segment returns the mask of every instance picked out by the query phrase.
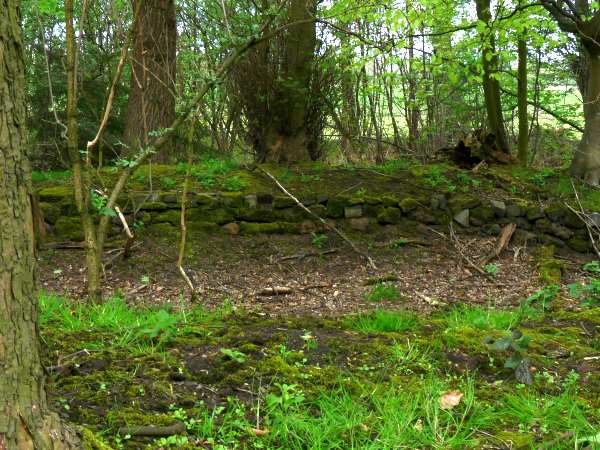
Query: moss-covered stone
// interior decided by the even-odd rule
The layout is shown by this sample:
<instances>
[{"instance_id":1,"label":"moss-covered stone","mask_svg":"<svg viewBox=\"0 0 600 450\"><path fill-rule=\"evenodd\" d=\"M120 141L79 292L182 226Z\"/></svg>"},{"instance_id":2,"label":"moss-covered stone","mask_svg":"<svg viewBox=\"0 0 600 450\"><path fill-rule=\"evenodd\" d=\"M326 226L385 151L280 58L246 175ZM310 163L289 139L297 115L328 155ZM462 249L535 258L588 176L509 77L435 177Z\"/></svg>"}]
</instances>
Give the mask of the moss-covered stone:
<instances>
[{"instance_id":1,"label":"moss-covered stone","mask_svg":"<svg viewBox=\"0 0 600 450\"><path fill-rule=\"evenodd\" d=\"M224 205L232 209L244 207L244 195L239 192L221 192L219 198L219 202ZM203 204L210 204L210 202L207 202Z\"/></svg>"},{"instance_id":2,"label":"moss-covered stone","mask_svg":"<svg viewBox=\"0 0 600 450\"><path fill-rule=\"evenodd\" d=\"M240 229L241 233L248 235L265 234L275 234L280 233L282 229L279 223L260 223L240 222Z\"/></svg>"},{"instance_id":3,"label":"moss-covered stone","mask_svg":"<svg viewBox=\"0 0 600 450\"><path fill-rule=\"evenodd\" d=\"M590 252L593 248L588 238L584 238L577 236L573 236L567 241L567 245L572 249L578 252L585 253Z\"/></svg>"},{"instance_id":4,"label":"moss-covered stone","mask_svg":"<svg viewBox=\"0 0 600 450\"><path fill-rule=\"evenodd\" d=\"M187 226L187 230L193 233L202 233L217 234L222 231L221 227L215 222L199 221L188 221Z\"/></svg>"},{"instance_id":5,"label":"moss-covered stone","mask_svg":"<svg viewBox=\"0 0 600 450\"><path fill-rule=\"evenodd\" d=\"M493 221L495 217L494 209L490 206L479 206L475 208L470 211L470 218L479 220L483 223L489 223Z\"/></svg>"},{"instance_id":6,"label":"moss-covered stone","mask_svg":"<svg viewBox=\"0 0 600 450\"><path fill-rule=\"evenodd\" d=\"M474 195L466 193L467 194L457 194L451 197L449 201L449 206L452 212L455 214L466 209L472 209L478 207L481 203L480 198Z\"/></svg>"},{"instance_id":7,"label":"moss-covered stone","mask_svg":"<svg viewBox=\"0 0 600 450\"><path fill-rule=\"evenodd\" d=\"M208 222L213 223L221 225L235 221L235 214L229 210L222 208L218 209L214 209L192 208L189 212L188 216L188 220L190 223L198 221L199 222Z\"/></svg>"},{"instance_id":8,"label":"moss-covered stone","mask_svg":"<svg viewBox=\"0 0 600 450\"><path fill-rule=\"evenodd\" d=\"M54 225L54 233L57 237L67 239L73 241L82 241L84 237L83 229L81 221L79 217L70 217L62 216L57 219Z\"/></svg>"},{"instance_id":9,"label":"moss-covered stone","mask_svg":"<svg viewBox=\"0 0 600 450\"><path fill-rule=\"evenodd\" d=\"M347 198L341 196L337 196L329 199L327 203L327 217L336 219L344 217L344 209L348 202Z\"/></svg>"},{"instance_id":10,"label":"moss-covered stone","mask_svg":"<svg viewBox=\"0 0 600 450\"><path fill-rule=\"evenodd\" d=\"M163 211L169 209L169 207L166 203L158 201L153 201L149 202L146 202L141 206L140 210L147 211Z\"/></svg>"},{"instance_id":11,"label":"moss-covered stone","mask_svg":"<svg viewBox=\"0 0 600 450\"><path fill-rule=\"evenodd\" d=\"M168 223L172 225L176 225L180 223L181 218L181 211L177 209L172 209L157 213L151 214L153 223Z\"/></svg>"},{"instance_id":12,"label":"moss-covered stone","mask_svg":"<svg viewBox=\"0 0 600 450\"><path fill-rule=\"evenodd\" d=\"M287 196L275 196L273 200L273 207L277 209L289 208L292 207L296 206L296 202L294 200Z\"/></svg>"},{"instance_id":13,"label":"moss-covered stone","mask_svg":"<svg viewBox=\"0 0 600 450\"><path fill-rule=\"evenodd\" d=\"M178 228L169 223L154 223L147 226L146 229L150 234L158 236L169 236L178 230Z\"/></svg>"},{"instance_id":14,"label":"moss-covered stone","mask_svg":"<svg viewBox=\"0 0 600 450\"><path fill-rule=\"evenodd\" d=\"M42 211L45 221L51 224L55 223L61 215L61 205L54 203L42 202L41 201L39 205Z\"/></svg>"},{"instance_id":15,"label":"moss-covered stone","mask_svg":"<svg viewBox=\"0 0 600 450\"><path fill-rule=\"evenodd\" d=\"M382 224L395 224L399 223L402 219L402 212L399 208L391 207L387 207L382 210L377 216L377 221Z\"/></svg>"},{"instance_id":16,"label":"moss-covered stone","mask_svg":"<svg viewBox=\"0 0 600 450\"><path fill-rule=\"evenodd\" d=\"M539 246L536 252L536 263L540 280L545 283L550 284L559 284L565 267L563 262L555 258L555 247L551 245Z\"/></svg>"},{"instance_id":17,"label":"moss-covered stone","mask_svg":"<svg viewBox=\"0 0 600 450\"><path fill-rule=\"evenodd\" d=\"M68 186L60 185L62 186L54 186L41 189L36 192L41 202L54 202L68 200L74 202L74 191L72 187Z\"/></svg>"},{"instance_id":18,"label":"moss-covered stone","mask_svg":"<svg viewBox=\"0 0 600 450\"><path fill-rule=\"evenodd\" d=\"M404 197L399 203L400 208L402 212L406 214L416 209L419 205L420 204L418 200L413 197Z\"/></svg>"}]
</instances>

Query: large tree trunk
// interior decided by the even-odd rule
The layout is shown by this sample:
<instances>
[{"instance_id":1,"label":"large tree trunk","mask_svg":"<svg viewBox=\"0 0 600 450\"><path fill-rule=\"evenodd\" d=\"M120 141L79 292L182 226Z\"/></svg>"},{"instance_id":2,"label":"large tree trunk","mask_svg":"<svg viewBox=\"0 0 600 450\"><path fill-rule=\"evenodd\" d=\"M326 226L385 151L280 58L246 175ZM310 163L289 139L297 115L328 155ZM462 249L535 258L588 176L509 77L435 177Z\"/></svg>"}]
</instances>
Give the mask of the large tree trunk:
<instances>
[{"instance_id":1,"label":"large tree trunk","mask_svg":"<svg viewBox=\"0 0 600 450\"><path fill-rule=\"evenodd\" d=\"M583 136L575 153L572 165L572 171L573 175L583 178L587 181L595 185L600 184L600 101L598 100L600 97L600 49L590 51L588 62L587 79L584 99L586 107L584 108L585 118L585 124Z\"/></svg>"},{"instance_id":2,"label":"large tree trunk","mask_svg":"<svg viewBox=\"0 0 600 450\"><path fill-rule=\"evenodd\" d=\"M175 5L173 0L134 0L144 2L140 10L140 24L135 34L132 67L131 81L124 135L124 141L129 147L129 154L136 154L139 148L148 146L148 133L157 132L170 126L175 118L176 66L176 41L177 37ZM160 162L168 162L170 151L171 153L174 145L166 145L153 160Z\"/></svg>"},{"instance_id":3,"label":"large tree trunk","mask_svg":"<svg viewBox=\"0 0 600 450\"><path fill-rule=\"evenodd\" d=\"M494 135L496 139L496 144L499 149L508 153L509 149L501 105L500 87L497 79L492 75L497 71L498 65L498 58L495 51L495 43L494 32L489 25L491 19L490 4L490 0L475 0L478 19L488 24L488 26L481 36L482 40L483 88L489 129Z\"/></svg>"},{"instance_id":4,"label":"large tree trunk","mask_svg":"<svg viewBox=\"0 0 600 450\"><path fill-rule=\"evenodd\" d=\"M25 92L23 50L17 0L2 0L0 21L0 271L0 450L33 449L39 450L81 448L74 433L69 432L56 415L50 412L46 399L44 373L41 363L38 328L38 306L34 282L34 236L30 195L31 191L29 166L25 152Z\"/></svg>"}]
</instances>

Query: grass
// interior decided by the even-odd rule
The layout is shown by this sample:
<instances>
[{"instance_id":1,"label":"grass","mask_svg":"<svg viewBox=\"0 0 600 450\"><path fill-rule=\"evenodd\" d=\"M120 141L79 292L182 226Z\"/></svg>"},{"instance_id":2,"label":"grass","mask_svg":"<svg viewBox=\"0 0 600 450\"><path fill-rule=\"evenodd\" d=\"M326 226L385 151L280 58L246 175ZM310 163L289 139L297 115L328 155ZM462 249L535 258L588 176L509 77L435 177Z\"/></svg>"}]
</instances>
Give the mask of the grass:
<instances>
[{"instance_id":1,"label":"grass","mask_svg":"<svg viewBox=\"0 0 600 450\"><path fill-rule=\"evenodd\" d=\"M402 297L398 288L392 284L381 282L375 285L365 296L366 300L374 302L385 301L396 301Z\"/></svg>"},{"instance_id":2,"label":"grass","mask_svg":"<svg viewBox=\"0 0 600 450\"><path fill-rule=\"evenodd\" d=\"M378 309L374 313L368 314L362 314L349 321L351 328L364 333L399 332L403 332L412 330L419 326L419 320L415 314L407 312L395 312Z\"/></svg>"},{"instance_id":3,"label":"grass","mask_svg":"<svg viewBox=\"0 0 600 450\"><path fill-rule=\"evenodd\" d=\"M487 448L583 448L600 434L600 404L593 390L589 391L574 372L559 372L554 364L549 372L540 367L531 386L523 386L507 378L502 369L485 368L485 378L478 370L461 373L449 369L443 335L474 329L472 340L482 340L487 331L505 332L513 327L522 312L465 306L448 310L423 319L410 312L378 310L370 314L318 322L287 318L265 319L255 315L232 314L229 305L211 313L199 308L174 313L170 308L140 309L131 308L118 296L101 305L76 304L60 297L41 294L41 329L51 359L89 347L86 340L96 335L100 350L77 360L79 369L55 376L50 385L51 402L75 421L97 429L115 448L134 449L204 448L227 449L258 448L269 449L373 449L419 448L444 449ZM188 433L154 439L118 436L116 430L124 424L171 424L176 421L184 422ZM216 373L210 382L189 371L186 354L212 363L206 366L206 376ZM462 395L459 404L444 410L440 398L456 390ZM315 347L305 346L300 336L308 327L319 342ZM201 386L202 397L186 389L190 385ZM91 364L96 359L106 361L107 367ZM173 381L173 372L184 378L185 382ZM97 412L109 407L105 417ZM161 354L152 354L152 349L161 348ZM531 330L538 340L544 336Z\"/></svg>"},{"instance_id":4,"label":"grass","mask_svg":"<svg viewBox=\"0 0 600 450\"><path fill-rule=\"evenodd\" d=\"M448 313L445 313L444 317L447 323L449 329L459 329L465 327L472 327L481 330L509 330L518 324L521 317L518 311L496 309L486 308L478 306L466 306L462 305L454 308Z\"/></svg>"}]
</instances>

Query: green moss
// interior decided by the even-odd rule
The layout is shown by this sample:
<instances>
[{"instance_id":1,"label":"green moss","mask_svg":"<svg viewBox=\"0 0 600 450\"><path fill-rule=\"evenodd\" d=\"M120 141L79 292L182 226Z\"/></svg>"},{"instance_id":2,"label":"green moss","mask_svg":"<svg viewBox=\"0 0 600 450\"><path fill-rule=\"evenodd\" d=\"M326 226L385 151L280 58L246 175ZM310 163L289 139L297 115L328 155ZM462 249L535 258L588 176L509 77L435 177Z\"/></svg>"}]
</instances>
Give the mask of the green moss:
<instances>
[{"instance_id":1,"label":"green moss","mask_svg":"<svg viewBox=\"0 0 600 450\"><path fill-rule=\"evenodd\" d=\"M399 208L391 207L387 207L382 210L377 216L377 221L382 224L395 224L399 223L402 219L402 212Z\"/></svg>"},{"instance_id":2,"label":"green moss","mask_svg":"<svg viewBox=\"0 0 600 450\"><path fill-rule=\"evenodd\" d=\"M81 221L79 217L68 217L62 216L57 219L54 225L54 233L57 237L66 239L74 241L82 241L84 238L83 227Z\"/></svg>"},{"instance_id":3,"label":"green moss","mask_svg":"<svg viewBox=\"0 0 600 450\"><path fill-rule=\"evenodd\" d=\"M83 450L112 450L112 447L105 443L100 437L95 435L92 431L84 427L80 427L79 432L81 436L81 444Z\"/></svg>"},{"instance_id":4,"label":"green moss","mask_svg":"<svg viewBox=\"0 0 600 450\"><path fill-rule=\"evenodd\" d=\"M296 202L294 200L287 196L275 196L273 202L273 207L278 209L285 208L289 208L295 206L296 206Z\"/></svg>"},{"instance_id":5,"label":"green moss","mask_svg":"<svg viewBox=\"0 0 600 450\"><path fill-rule=\"evenodd\" d=\"M68 200L74 201L74 192L72 187L68 186L59 186L54 186L41 189L36 192L41 202L55 202L59 201Z\"/></svg>"},{"instance_id":6,"label":"green moss","mask_svg":"<svg viewBox=\"0 0 600 450\"><path fill-rule=\"evenodd\" d=\"M250 235L261 234L275 234L281 232L281 228L280 224L276 223L260 223L240 222L240 231L244 234Z\"/></svg>"},{"instance_id":7,"label":"green moss","mask_svg":"<svg viewBox=\"0 0 600 450\"><path fill-rule=\"evenodd\" d=\"M166 203L157 201L153 202L145 202L140 209L144 211L156 211L167 210L169 207Z\"/></svg>"},{"instance_id":8,"label":"green moss","mask_svg":"<svg viewBox=\"0 0 600 450\"><path fill-rule=\"evenodd\" d=\"M551 245L543 246L538 247L536 257L536 264L538 271L540 280L545 283L550 284L556 284L560 283L565 266L563 262L555 258L554 259L555 247Z\"/></svg>"},{"instance_id":9,"label":"green moss","mask_svg":"<svg viewBox=\"0 0 600 450\"><path fill-rule=\"evenodd\" d=\"M61 206L55 203L40 202L40 207L42 211L45 221L51 224L53 224L57 221L61 214Z\"/></svg>"},{"instance_id":10,"label":"green moss","mask_svg":"<svg viewBox=\"0 0 600 450\"><path fill-rule=\"evenodd\" d=\"M168 236L177 231L178 228L168 223L157 223L149 225L145 229L151 234L159 236Z\"/></svg>"},{"instance_id":11,"label":"green moss","mask_svg":"<svg viewBox=\"0 0 600 450\"><path fill-rule=\"evenodd\" d=\"M153 214L151 220L155 223L168 223L172 225L178 225L181 220L181 211L179 210L173 209L162 212Z\"/></svg>"},{"instance_id":12,"label":"green moss","mask_svg":"<svg viewBox=\"0 0 600 450\"><path fill-rule=\"evenodd\" d=\"M449 206L452 212L455 214L466 209L472 209L478 207L481 203L480 198L471 194L456 194L450 198L449 202Z\"/></svg>"},{"instance_id":13,"label":"green moss","mask_svg":"<svg viewBox=\"0 0 600 450\"><path fill-rule=\"evenodd\" d=\"M215 223L221 225L235 221L235 217L233 213L229 210L225 209L207 209L193 208L189 210L188 219L190 223L198 221L208 223Z\"/></svg>"},{"instance_id":14,"label":"green moss","mask_svg":"<svg viewBox=\"0 0 600 450\"><path fill-rule=\"evenodd\" d=\"M475 208L470 211L470 217L473 218L478 219L484 223L489 223L493 221L495 217L495 214L493 208L489 206L480 206Z\"/></svg>"},{"instance_id":15,"label":"green moss","mask_svg":"<svg viewBox=\"0 0 600 450\"><path fill-rule=\"evenodd\" d=\"M400 208L404 214L412 211L418 207L420 202L416 199L412 197L407 197L402 199L399 203Z\"/></svg>"},{"instance_id":16,"label":"green moss","mask_svg":"<svg viewBox=\"0 0 600 450\"><path fill-rule=\"evenodd\" d=\"M344 217L344 209L348 204L348 198L340 196L335 196L337 197L330 198L327 203L327 216L331 218L340 218Z\"/></svg>"},{"instance_id":17,"label":"green moss","mask_svg":"<svg viewBox=\"0 0 600 450\"><path fill-rule=\"evenodd\" d=\"M195 233L200 233L217 234L223 231L218 224L214 222L210 222L200 221L194 220L196 221L188 221L187 228L190 232Z\"/></svg>"},{"instance_id":18,"label":"green moss","mask_svg":"<svg viewBox=\"0 0 600 450\"><path fill-rule=\"evenodd\" d=\"M585 253L590 252L593 248L589 240L590 239L579 237L580 236L575 236L567 241L567 245L572 249L578 252Z\"/></svg>"}]
</instances>

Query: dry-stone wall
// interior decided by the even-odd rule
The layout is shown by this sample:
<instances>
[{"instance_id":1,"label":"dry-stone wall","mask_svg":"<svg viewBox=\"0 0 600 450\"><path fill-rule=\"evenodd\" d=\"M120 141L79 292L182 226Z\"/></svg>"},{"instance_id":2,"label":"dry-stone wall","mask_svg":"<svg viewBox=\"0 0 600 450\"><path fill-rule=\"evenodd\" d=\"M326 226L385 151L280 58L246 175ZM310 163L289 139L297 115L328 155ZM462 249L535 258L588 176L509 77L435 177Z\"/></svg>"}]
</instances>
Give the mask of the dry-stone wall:
<instances>
[{"instance_id":1,"label":"dry-stone wall","mask_svg":"<svg viewBox=\"0 0 600 450\"><path fill-rule=\"evenodd\" d=\"M300 200L316 214L341 226L364 232L373 231L377 226L394 225L448 225L452 220L458 226L490 235L497 235L504 224L516 223L518 227L515 239L522 241L539 242L586 252L591 249L584 224L565 205L554 203L541 207L525 200L483 199L472 194L458 193L448 194L430 193L421 197L390 192L382 195L338 195L331 197L317 194L301 195ZM190 193L188 200L188 228L192 231L251 234L264 233L309 233L319 229L319 224L288 197L267 192L250 194L221 192L217 193ZM136 222L149 232L162 233L172 232L179 227L181 194L176 192L131 192L121 198L119 204L132 222ZM73 201L72 190L65 185L40 189L38 195L51 238L58 240L82 240L83 234ZM120 233L119 224L115 221L113 233Z\"/></svg>"}]
</instances>

